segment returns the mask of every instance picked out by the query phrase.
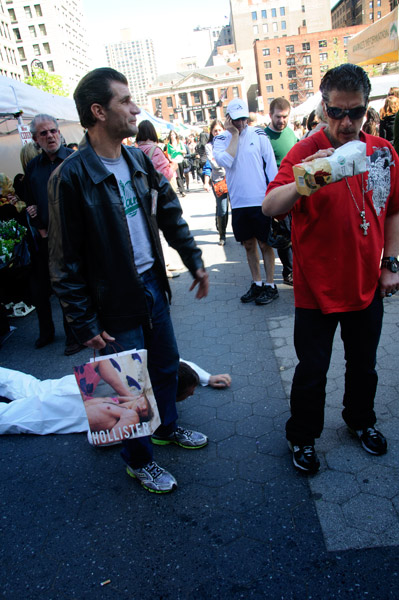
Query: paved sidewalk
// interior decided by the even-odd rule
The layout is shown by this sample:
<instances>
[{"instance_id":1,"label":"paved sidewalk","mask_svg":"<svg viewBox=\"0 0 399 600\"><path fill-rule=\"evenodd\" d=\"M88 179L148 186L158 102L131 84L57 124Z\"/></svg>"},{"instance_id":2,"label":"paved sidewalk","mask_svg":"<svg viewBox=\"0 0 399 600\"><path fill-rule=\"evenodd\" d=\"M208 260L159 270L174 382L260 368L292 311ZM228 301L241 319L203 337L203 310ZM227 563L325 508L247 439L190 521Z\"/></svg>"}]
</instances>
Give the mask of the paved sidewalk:
<instances>
[{"instance_id":1,"label":"paved sidewalk","mask_svg":"<svg viewBox=\"0 0 399 600\"><path fill-rule=\"evenodd\" d=\"M317 446L322 462L321 472L312 478L295 473L284 437L290 383L295 362L292 340L293 314L293 289L283 285L279 266L276 275L281 297L269 306L242 305L238 297L249 288L249 272L241 246L234 241L230 228L226 247L217 246L213 197L196 187L181 201L186 219L204 254L211 281L209 297L198 302L188 290L192 277L185 271L171 282L173 293L172 315L181 356L212 372L230 372L234 382L229 390L198 389L195 395L179 405L181 424L202 430L211 438L208 447L198 451L185 451L176 447L156 447L155 458L176 476L180 488L168 497L149 494L124 473L118 447L91 449L84 434L44 436L4 436L0 438L1 514L1 595L8 600L98 599L132 600L245 599L296 600L338 598L379 599L398 598L399 486L398 470L399 427L397 351L399 334L398 297L385 302L386 315L379 355L380 382L377 399L379 423L389 442L389 454L377 458L367 455L347 433L340 416L344 366L338 334L329 379L325 430ZM36 314L12 321L18 328L0 352L0 366L23 370L40 378L61 377L90 356L89 350L69 358L64 357L60 312L54 299L58 322L56 343L37 352L32 348L36 333Z\"/></svg>"}]
</instances>

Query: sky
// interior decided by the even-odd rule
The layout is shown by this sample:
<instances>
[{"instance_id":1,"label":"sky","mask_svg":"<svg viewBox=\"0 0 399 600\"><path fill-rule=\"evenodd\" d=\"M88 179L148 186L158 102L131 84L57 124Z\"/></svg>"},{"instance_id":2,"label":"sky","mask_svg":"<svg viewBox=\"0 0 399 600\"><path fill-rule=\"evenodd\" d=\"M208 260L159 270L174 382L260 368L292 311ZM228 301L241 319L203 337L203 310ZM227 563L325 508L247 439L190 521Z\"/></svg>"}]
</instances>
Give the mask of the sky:
<instances>
[{"instance_id":1,"label":"sky","mask_svg":"<svg viewBox=\"0 0 399 600\"><path fill-rule=\"evenodd\" d=\"M192 2L188 0L115 0L111 3L103 0L82 0L90 48L89 53L93 60L93 67L107 66L104 48L105 44L119 41L120 37L119 33L121 29L130 28L132 33L132 39L140 39L148 37L154 40L157 63L159 73L174 72L176 58L190 55L190 38L194 27L198 26L221 25L228 24L230 11L229 0L201 0L201 2Z\"/></svg>"}]
</instances>

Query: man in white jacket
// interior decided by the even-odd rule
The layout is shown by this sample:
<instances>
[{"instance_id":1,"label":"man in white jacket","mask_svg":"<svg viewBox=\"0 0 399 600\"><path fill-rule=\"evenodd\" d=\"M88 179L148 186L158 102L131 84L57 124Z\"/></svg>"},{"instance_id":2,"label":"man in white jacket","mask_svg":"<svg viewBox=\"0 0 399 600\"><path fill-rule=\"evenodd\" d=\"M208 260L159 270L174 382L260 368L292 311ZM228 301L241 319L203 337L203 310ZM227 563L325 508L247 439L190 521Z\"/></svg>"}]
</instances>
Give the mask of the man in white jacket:
<instances>
[{"instance_id":1,"label":"man in white jacket","mask_svg":"<svg viewBox=\"0 0 399 600\"><path fill-rule=\"evenodd\" d=\"M264 131L257 127L248 127L248 107L243 100L236 98L228 104L225 125L226 131L214 139L214 156L217 163L226 169L226 180L232 208L232 225L235 238L244 246L252 278L252 283L249 289L241 298L242 303L254 302L259 305L268 304L279 296L274 280L275 255L273 249L267 243L270 229L271 219L263 215L261 208L268 184L272 181L277 173L276 161L272 147ZM258 245L262 254L266 275L266 281L262 283Z\"/></svg>"}]
</instances>

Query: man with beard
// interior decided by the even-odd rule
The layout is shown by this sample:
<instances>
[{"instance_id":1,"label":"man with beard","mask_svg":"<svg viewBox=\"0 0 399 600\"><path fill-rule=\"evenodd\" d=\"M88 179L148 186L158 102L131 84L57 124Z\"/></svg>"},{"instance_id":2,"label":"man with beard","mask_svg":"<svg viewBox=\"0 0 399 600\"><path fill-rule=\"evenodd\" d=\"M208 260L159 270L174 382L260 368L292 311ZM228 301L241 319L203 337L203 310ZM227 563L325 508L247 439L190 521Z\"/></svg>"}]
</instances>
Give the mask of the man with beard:
<instances>
[{"instance_id":1,"label":"man with beard","mask_svg":"<svg viewBox=\"0 0 399 600\"><path fill-rule=\"evenodd\" d=\"M78 84L74 96L81 123L87 132L77 151L54 174L49 184L49 237L50 265L53 287L60 299L66 316L75 335L81 343L103 354L115 353L115 347L124 349L143 348L148 349L148 368L161 419L161 426L152 437L152 443L161 445L174 444L184 448L196 449L207 445L207 436L177 426L176 396L179 356L169 312L170 290L160 243L158 225L162 230L168 243L177 250L194 279L191 289L198 285L197 298L205 297L208 292L208 278L198 249L183 218L179 201L166 179L155 171L152 163L141 150L121 145L124 138L136 135L138 130L136 120L140 110L133 101L124 75L110 68L99 68L87 74ZM152 447L149 436L125 441L122 453L129 475L138 479L145 489L158 493L170 492L177 487L176 478L153 461Z\"/></svg>"},{"instance_id":2,"label":"man with beard","mask_svg":"<svg viewBox=\"0 0 399 600\"><path fill-rule=\"evenodd\" d=\"M269 185L263 208L264 214L283 216L291 211L293 227L295 318L294 342L298 359L291 390L291 416L286 425L286 436L293 454L293 465L302 472L315 473L320 465L314 446L315 441L322 433L324 421L325 389L335 331L339 322L345 351L346 369L342 416L348 427L366 451L374 455L385 454L387 447L386 439L375 427L374 400L377 386L376 355L382 326L383 308L382 299L396 293L399 287L399 158L390 144L381 138L365 134L361 130L371 88L368 76L360 66L345 64L327 71L320 86L327 127L294 146L284 160L274 181ZM302 196L297 192L292 166L302 161L330 156L339 148L348 142L357 140L366 143L367 171L322 187L309 196Z\"/></svg>"}]
</instances>

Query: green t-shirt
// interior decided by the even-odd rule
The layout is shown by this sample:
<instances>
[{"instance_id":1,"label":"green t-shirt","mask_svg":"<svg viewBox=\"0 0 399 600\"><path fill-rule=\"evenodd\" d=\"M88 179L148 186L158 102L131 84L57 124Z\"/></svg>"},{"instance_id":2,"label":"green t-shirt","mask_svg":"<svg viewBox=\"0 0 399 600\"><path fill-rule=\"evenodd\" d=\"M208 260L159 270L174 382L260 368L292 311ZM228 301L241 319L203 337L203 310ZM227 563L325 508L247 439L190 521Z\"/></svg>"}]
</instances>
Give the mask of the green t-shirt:
<instances>
[{"instance_id":1,"label":"green t-shirt","mask_svg":"<svg viewBox=\"0 0 399 600\"><path fill-rule=\"evenodd\" d=\"M283 131L279 132L274 131L269 127L265 127L265 132L268 137L270 141L275 155L277 166L279 168L282 161L285 156L298 140L293 130L288 127L286 127Z\"/></svg>"}]
</instances>

